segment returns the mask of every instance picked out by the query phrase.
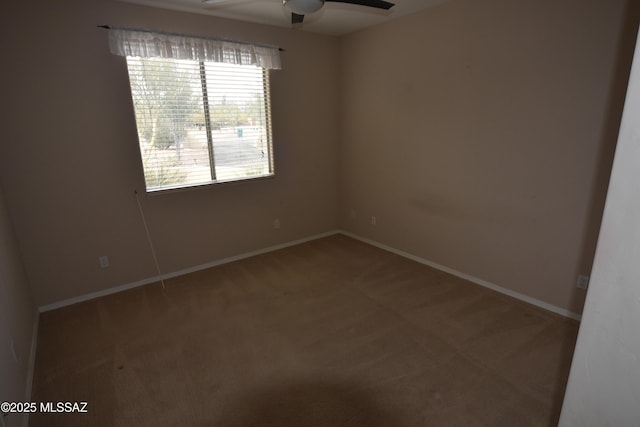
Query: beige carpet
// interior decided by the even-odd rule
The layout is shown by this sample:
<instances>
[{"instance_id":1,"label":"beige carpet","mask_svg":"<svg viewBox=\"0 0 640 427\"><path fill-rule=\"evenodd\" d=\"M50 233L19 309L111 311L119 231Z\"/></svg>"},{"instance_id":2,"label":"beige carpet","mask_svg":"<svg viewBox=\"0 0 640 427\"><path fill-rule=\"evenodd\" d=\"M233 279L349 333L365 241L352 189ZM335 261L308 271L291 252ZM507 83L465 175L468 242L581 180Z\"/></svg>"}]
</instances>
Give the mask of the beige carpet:
<instances>
[{"instance_id":1,"label":"beige carpet","mask_svg":"<svg viewBox=\"0 0 640 427\"><path fill-rule=\"evenodd\" d=\"M166 291L154 284L41 314L33 401L88 401L87 414L32 414L31 426L556 426L578 327L577 323L341 235L337 235L169 280Z\"/></svg>"}]
</instances>

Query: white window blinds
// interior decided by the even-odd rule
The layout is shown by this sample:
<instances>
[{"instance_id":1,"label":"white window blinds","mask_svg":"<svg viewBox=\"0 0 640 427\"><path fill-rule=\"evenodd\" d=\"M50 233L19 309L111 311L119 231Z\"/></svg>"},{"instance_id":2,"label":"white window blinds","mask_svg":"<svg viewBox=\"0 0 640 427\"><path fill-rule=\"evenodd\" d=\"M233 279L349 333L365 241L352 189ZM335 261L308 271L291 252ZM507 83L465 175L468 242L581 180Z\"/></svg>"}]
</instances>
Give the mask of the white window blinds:
<instances>
[{"instance_id":1,"label":"white window blinds","mask_svg":"<svg viewBox=\"0 0 640 427\"><path fill-rule=\"evenodd\" d=\"M260 57L246 52L244 43L241 50L222 50L222 56L230 61L221 62L204 60L215 54L209 49L205 55L201 49L184 42L180 46L190 46L189 51L198 53L184 59L184 48L179 56L174 49L160 42L162 36L151 43L124 43L125 50L130 53L162 50L164 55L171 51L171 57L160 56L142 57L127 54L127 63L147 192L269 176L273 175L273 167L268 70L251 62Z\"/></svg>"}]
</instances>

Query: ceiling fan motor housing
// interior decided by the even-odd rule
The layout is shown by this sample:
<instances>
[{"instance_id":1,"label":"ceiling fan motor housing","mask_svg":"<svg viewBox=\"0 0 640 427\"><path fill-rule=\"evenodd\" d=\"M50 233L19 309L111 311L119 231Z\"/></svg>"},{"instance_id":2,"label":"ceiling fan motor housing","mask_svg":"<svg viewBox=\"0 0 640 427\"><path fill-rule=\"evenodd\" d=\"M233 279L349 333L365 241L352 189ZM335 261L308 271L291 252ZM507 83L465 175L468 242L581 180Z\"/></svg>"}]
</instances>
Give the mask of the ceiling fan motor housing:
<instances>
[{"instance_id":1,"label":"ceiling fan motor housing","mask_svg":"<svg viewBox=\"0 0 640 427\"><path fill-rule=\"evenodd\" d=\"M286 8L292 12L300 15L304 15L311 14L320 10L323 6L325 2L324 0L283 0L283 4Z\"/></svg>"}]
</instances>

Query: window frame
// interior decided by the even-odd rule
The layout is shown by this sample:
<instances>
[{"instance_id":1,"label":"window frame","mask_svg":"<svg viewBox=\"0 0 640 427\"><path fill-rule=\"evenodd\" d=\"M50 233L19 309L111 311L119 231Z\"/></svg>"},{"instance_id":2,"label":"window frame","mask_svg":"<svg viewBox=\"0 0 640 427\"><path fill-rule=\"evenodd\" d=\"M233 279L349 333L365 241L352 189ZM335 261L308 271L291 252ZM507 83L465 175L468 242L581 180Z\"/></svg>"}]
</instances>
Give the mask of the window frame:
<instances>
[{"instance_id":1,"label":"window frame","mask_svg":"<svg viewBox=\"0 0 640 427\"><path fill-rule=\"evenodd\" d=\"M209 93L206 67L207 63L217 64L216 63L199 59L188 60L199 68L199 79L198 83L202 91L198 96L202 101L202 113L204 113L206 141L209 163L209 169L210 179L197 182L184 182L165 185L151 186L148 181L146 172L145 155L139 131L139 126L131 80L131 74L129 62L130 58L143 61L150 58L126 56L129 83L134 109L134 116L136 124L136 136L145 186L145 192L150 195L170 192L183 191L223 184L250 182L256 180L270 179L275 177L274 141L273 137L272 122L270 69L255 65L254 67L260 69L262 90L261 108L264 112L264 131L266 138L266 166L267 172L257 175L247 175L225 179L218 179L216 171L216 160L211 112L210 113ZM167 58L162 58L177 63L182 60ZM236 64L238 66L246 66L248 65Z\"/></svg>"}]
</instances>

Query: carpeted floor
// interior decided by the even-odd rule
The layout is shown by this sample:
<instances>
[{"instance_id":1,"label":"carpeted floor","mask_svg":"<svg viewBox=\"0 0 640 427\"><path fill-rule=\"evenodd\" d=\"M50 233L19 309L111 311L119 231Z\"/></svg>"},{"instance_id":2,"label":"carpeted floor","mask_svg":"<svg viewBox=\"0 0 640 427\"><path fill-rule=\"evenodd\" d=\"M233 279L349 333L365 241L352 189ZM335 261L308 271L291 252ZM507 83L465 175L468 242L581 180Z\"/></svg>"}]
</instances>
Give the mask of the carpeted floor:
<instances>
[{"instance_id":1,"label":"carpeted floor","mask_svg":"<svg viewBox=\"0 0 640 427\"><path fill-rule=\"evenodd\" d=\"M86 401L88 414L31 414L30 426L493 426L554 426L557 422L578 328L577 323L341 235L337 235L169 280L165 291L158 283L41 314L33 396L33 402Z\"/></svg>"}]
</instances>

